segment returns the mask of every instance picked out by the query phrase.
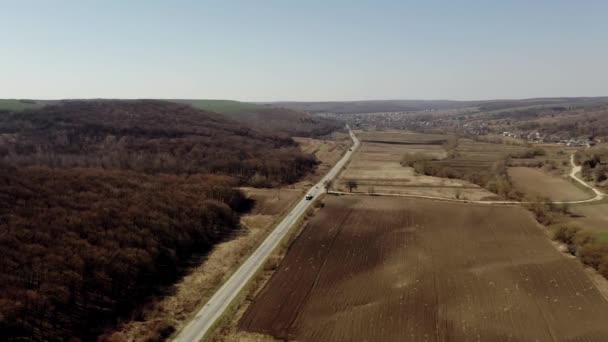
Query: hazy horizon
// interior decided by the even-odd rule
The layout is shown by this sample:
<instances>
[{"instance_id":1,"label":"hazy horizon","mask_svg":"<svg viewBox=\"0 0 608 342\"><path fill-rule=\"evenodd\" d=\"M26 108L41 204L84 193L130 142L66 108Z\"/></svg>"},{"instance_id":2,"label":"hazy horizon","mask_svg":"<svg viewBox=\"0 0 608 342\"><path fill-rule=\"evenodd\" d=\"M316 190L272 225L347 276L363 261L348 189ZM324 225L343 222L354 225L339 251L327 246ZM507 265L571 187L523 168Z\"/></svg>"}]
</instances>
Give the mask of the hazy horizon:
<instances>
[{"instance_id":1,"label":"hazy horizon","mask_svg":"<svg viewBox=\"0 0 608 342\"><path fill-rule=\"evenodd\" d=\"M291 100L259 101L255 101L239 100L227 98L195 98L173 97L169 98L153 97L137 97L129 98L109 97L73 98L0 98L0 100L35 101L66 101L89 100L165 100L172 101L183 100L222 101L235 101L253 103L278 103L301 102L352 102L397 101L442 101L463 102L518 101L545 99L551 99L570 98L574 99L591 98L608 98L608 95L602 95L598 96L555 96L545 97L523 98L498 98L476 99L464 99L460 100L433 98L428 99L412 98L384 98L372 99L332 100Z\"/></svg>"},{"instance_id":2,"label":"hazy horizon","mask_svg":"<svg viewBox=\"0 0 608 342\"><path fill-rule=\"evenodd\" d=\"M54 3L42 1L6 3L0 15L0 36L4 44L0 73L5 81L0 84L0 98L30 99L137 98L177 99L224 99L250 102L404 100L483 100L558 97L594 97L608 95L608 45L604 44L608 23L603 16L608 10L608 3L600 1L552 1L493 3L470 1L456 3L445 1L418 3L410 1L352 2L342 1L288 4L280 1L254 2L179 1L168 3L158 1L96 2L65 1Z\"/></svg>"}]
</instances>

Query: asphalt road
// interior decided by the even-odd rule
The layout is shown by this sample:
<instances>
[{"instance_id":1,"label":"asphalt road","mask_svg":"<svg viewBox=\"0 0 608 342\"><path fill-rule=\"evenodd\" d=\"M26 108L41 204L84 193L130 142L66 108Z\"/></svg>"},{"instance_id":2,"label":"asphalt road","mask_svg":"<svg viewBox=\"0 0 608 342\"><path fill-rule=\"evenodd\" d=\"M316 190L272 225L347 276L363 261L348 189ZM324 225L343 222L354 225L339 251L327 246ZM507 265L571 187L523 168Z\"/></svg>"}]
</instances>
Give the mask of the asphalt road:
<instances>
[{"instance_id":1,"label":"asphalt road","mask_svg":"<svg viewBox=\"0 0 608 342\"><path fill-rule=\"evenodd\" d=\"M352 148L346 152L340 161L324 176L322 180L311 188L307 194L314 195L313 200L306 200L304 196L287 216L278 224L274 230L262 243L258 248L237 270L210 299L200 310L185 328L181 330L174 341L199 341L207 334L214 324L222 315L232 302L261 267L286 235L295 225L299 219L313 203L317 196L324 191L324 183L328 180L332 180L349 160L359 145L359 141L349 128L349 133L353 142Z\"/></svg>"}]
</instances>

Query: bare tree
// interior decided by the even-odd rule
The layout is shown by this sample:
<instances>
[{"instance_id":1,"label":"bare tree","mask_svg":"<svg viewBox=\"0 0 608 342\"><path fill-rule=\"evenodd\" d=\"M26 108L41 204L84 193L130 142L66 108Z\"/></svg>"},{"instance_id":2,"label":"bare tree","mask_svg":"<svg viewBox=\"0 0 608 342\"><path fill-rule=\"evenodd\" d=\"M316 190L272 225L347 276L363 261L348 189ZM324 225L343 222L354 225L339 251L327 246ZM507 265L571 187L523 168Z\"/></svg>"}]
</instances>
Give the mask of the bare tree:
<instances>
[{"instance_id":1,"label":"bare tree","mask_svg":"<svg viewBox=\"0 0 608 342\"><path fill-rule=\"evenodd\" d=\"M348 187L350 192L354 191L353 190L353 189L357 189L358 185L356 181L357 180L349 180L347 183L347 187Z\"/></svg>"},{"instance_id":2,"label":"bare tree","mask_svg":"<svg viewBox=\"0 0 608 342\"><path fill-rule=\"evenodd\" d=\"M324 186L326 193L330 193L329 192L333 184L332 180L327 180L324 182Z\"/></svg>"}]
</instances>

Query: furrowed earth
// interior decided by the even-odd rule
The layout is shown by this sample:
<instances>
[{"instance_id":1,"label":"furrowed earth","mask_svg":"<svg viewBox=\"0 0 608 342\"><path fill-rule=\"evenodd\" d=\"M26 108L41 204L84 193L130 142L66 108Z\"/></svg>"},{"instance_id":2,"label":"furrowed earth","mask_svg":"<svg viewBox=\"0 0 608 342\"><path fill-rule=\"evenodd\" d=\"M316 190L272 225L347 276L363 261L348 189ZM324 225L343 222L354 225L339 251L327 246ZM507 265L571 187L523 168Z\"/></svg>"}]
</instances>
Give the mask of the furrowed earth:
<instances>
[{"instance_id":1,"label":"furrowed earth","mask_svg":"<svg viewBox=\"0 0 608 342\"><path fill-rule=\"evenodd\" d=\"M290 247L281 264L240 320L239 326L244 331L269 335L276 338L306 341L608 341L608 303L595 286L579 262L557 251L529 213L520 207L479 205L390 197L356 196L329 196L324 199L325 205L309 223Z\"/></svg>"}]
</instances>

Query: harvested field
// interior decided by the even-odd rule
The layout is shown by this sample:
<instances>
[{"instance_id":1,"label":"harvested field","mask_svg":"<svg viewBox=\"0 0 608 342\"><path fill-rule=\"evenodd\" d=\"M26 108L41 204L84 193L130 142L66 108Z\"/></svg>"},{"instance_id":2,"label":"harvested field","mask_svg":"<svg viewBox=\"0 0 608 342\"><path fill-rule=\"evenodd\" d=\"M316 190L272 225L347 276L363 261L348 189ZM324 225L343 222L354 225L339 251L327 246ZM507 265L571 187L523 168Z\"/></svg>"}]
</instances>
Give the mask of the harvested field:
<instances>
[{"instance_id":1,"label":"harvested field","mask_svg":"<svg viewBox=\"0 0 608 342\"><path fill-rule=\"evenodd\" d=\"M434 162L451 168L455 170L464 171L465 173L489 170L495 162L503 158L508 154L524 150L523 146L478 142L467 139L460 139L458 146L456 150L457 154L456 158L442 160Z\"/></svg>"},{"instance_id":2,"label":"harvested field","mask_svg":"<svg viewBox=\"0 0 608 342\"><path fill-rule=\"evenodd\" d=\"M508 174L516 189L531 197L546 197L555 201L573 201L587 199L593 197L571 182L564 178L550 175L538 168L520 167L512 167L508 169Z\"/></svg>"},{"instance_id":3,"label":"harvested field","mask_svg":"<svg viewBox=\"0 0 608 342\"><path fill-rule=\"evenodd\" d=\"M400 163L405 153L422 153L440 159L444 158L448 155L441 144L427 144L423 142L447 141L449 137L444 135L409 133L385 132L375 132L373 133L359 133L360 138L364 141L345 171L341 175L335 187L337 190L347 191L346 183L350 180L355 180L358 185L356 192L366 193L371 192L446 197L451 198L459 197L474 200L496 197L494 194L478 186L462 180L435 177L416 174L413 168L403 167ZM365 139L376 141L414 141L419 143L413 144L365 142Z\"/></svg>"},{"instance_id":4,"label":"harvested field","mask_svg":"<svg viewBox=\"0 0 608 342\"><path fill-rule=\"evenodd\" d=\"M559 253L536 224L528 212L518 207L486 206L384 197L356 196L330 196L325 199L325 205L294 242L273 276L240 321L242 330L304 341L608 341L608 303L589 279L580 263Z\"/></svg>"},{"instance_id":5,"label":"harvested field","mask_svg":"<svg viewBox=\"0 0 608 342\"><path fill-rule=\"evenodd\" d=\"M378 142L402 144L414 144L441 145L449 139L449 136L436 134L425 134L402 131L381 131L379 132L356 132L357 135L362 142Z\"/></svg>"}]
</instances>

